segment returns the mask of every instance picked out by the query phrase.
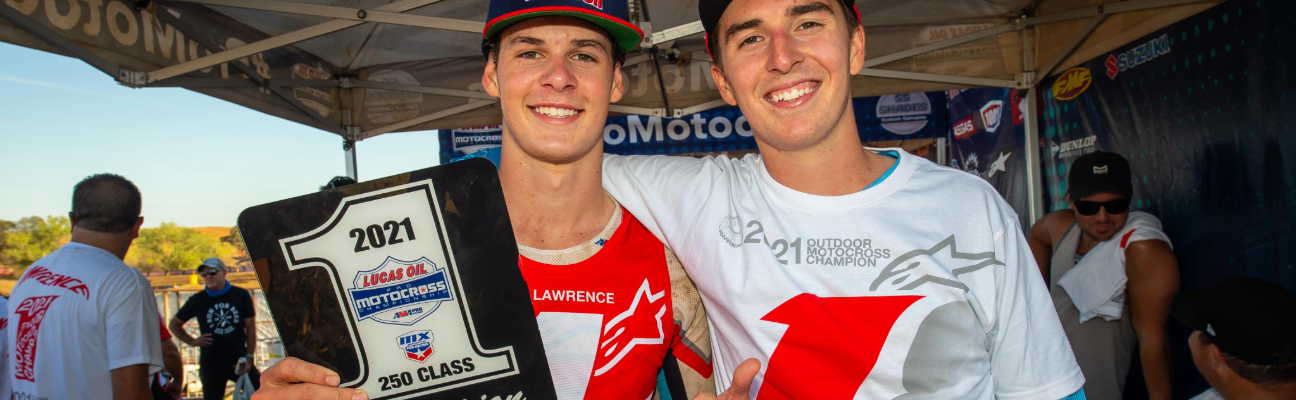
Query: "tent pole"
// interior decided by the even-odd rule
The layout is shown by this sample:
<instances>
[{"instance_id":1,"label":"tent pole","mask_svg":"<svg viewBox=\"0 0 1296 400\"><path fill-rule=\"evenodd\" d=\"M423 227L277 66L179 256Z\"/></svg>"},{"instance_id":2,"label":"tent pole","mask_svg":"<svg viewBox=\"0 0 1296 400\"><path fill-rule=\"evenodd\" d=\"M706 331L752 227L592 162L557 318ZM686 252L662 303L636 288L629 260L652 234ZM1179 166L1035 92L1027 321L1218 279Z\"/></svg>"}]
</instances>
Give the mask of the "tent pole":
<instances>
[{"instance_id":1,"label":"tent pole","mask_svg":"<svg viewBox=\"0 0 1296 400\"><path fill-rule=\"evenodd\" d=\"M1036 84L1025 90L1024 100L1027 106L1024 119L1026 177L1027 181L1028 217L1027 228L1044 216L1041 175L1042 171L1039 148L1038 93L1039 84ZM1035 74L1036 28L1028 28L1021 31L1023 70L1027 76ZM1034 81L1028 78L1027 82Z\"/></svg>"},{"instance_id":2,"label":"tent pole","mask_svg":"<svg viewBox=\"0 0 1296 400\"><path fill-rule=\"evenodd\" d=\"M359 181L358 176L356 160L356 150L355 146L356 142L348 139L344 139L343 145L345 165L346 175L354 180Z\"/></svg>"}]
</instances>

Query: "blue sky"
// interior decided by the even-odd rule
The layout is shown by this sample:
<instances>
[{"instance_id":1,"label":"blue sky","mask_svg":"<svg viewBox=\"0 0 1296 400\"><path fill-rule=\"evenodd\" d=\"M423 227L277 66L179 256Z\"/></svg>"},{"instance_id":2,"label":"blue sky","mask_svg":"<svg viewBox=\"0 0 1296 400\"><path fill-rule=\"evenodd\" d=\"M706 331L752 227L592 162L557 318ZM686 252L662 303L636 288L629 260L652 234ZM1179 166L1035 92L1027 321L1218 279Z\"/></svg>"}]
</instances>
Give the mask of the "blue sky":
<instances>
[{"instance_id":1,"label":"blue sky","mask_svg":"<svg viewBox=\"0 0 1296 400\"><path fill-rule=\"evenodd\" d=\"M0 132L0 219L15 220L28 216L65 215L69 209L72 186L85 176L102 172L118 173L133 181L143 193L146 228L172 221L183 226L233 226L239 212L248 207L312 192L334 176L345 174L341 137L183 89L162 88L132 89L117 85L114 79L73 58L0 43ZM359 176L364 181L438 164L439 146L435 131L385 134L357 143Z\"/></svg>"}]
</instances>

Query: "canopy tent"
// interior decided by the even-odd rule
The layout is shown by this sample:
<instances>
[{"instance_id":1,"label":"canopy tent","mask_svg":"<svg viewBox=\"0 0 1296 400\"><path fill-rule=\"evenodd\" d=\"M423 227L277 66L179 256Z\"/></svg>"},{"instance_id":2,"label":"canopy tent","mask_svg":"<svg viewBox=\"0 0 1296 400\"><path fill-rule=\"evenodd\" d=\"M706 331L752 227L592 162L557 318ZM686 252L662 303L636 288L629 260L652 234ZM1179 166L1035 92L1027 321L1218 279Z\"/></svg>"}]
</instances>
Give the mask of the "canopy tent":
<instances>
[{"instance_id":1,"label":"canopy tent","mask_svg":"<svg viewBox=\"0 0 1296 400\"><path fill-rule=\"evenodd\" d=\"M76 57L131 87L183 87L343 136L349 175L355 176L353 142L390 132L499 125L501 112L480 84L484 62L479 48L487 0L5 0L0 9L0 41ZM863 71L853 79L853 97L986 86L1028 89L1039 86L1047 77L1212 6L1223 0L857 0L870 56ZM611 109L614 113L678 117L725 105L714 88L694 0L631 0L631 20L648 35L638 50L630 53L624 67L627 95ZM1027 179L1034 183L1030 221L1042 215L1037 170ZM1028 119L1026 144L1037 142L1037 124ZM1029 118L1035 118L1034 96L1029 96ZM1038 165L1034 151L1027 151L1028 165Z\"/></svg>"}]
</instances>

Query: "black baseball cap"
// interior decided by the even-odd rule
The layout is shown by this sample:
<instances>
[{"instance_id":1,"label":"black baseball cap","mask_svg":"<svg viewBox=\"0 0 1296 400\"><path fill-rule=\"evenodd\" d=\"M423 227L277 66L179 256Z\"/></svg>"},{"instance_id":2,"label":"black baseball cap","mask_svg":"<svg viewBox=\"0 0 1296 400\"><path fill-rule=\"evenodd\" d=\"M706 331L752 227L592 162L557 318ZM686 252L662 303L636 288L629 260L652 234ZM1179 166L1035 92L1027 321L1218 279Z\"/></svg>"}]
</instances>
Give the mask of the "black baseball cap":
<instances>
[{"instance_id":1,"label":"black baseball cap","mask_svg":"<svg viewBox=\"0 0 1296 400\"><path fill-rule=\"evenodd\" d=\"M703 41L707 43L707 51L710 56L712 51L709 47L709 36L715 34L715 30L724 12L733 0L698 0L698 7L700 18L703 25L706 37ZM855 0L839 0L847 7L854 11L857 17L857 21L860 20L858 10L855 4Z\"/></svg>"},{"instance_id":2,"label":"black baseball cap","mask_svg":"<svg viewBox=\"0 0 1296 400\"><path fill-rule=\"evenodd\" d=\"M627 53L639 46L643 39L642 30L628 21L628 6L626 0L490 0L488 16L483 32L482 48L484 56L489 57L489 50L486 46L487 41L504 30L509 26L528 19L546 16L566 16L578 18L589 22L605 30L612 39L615 45Z\"/></svg>"},{"instance_id":3,"label":"black baseball cap","mask_svg":"<svg viewBox=\"0 0 1296 400\"><path fill-rule=\"evenodd\" d=\"M1124 157L1116 153L1099 151L1079 157L1071 164L1068 181L1068 192L1072 200L1077 200L1098 193L1112 193L1128 198L1132 196L1133 190L1130 165Z\"/></svg>"},{"instance_id":4,"label":"black baseball cap","mask_svg":"<svg viewBox=\"0 0 1296 400\"><path fill-rule=\"evenodd\" d=\"M1235 276L1224 279L1212 288L1205 290L1183 291L1172 301L1171 312L1175 318L1192 329L1201 331L1224 352L1249 363L1259 365L1279 365L1296 364L1296 296L1278 284L1257 278Z\"/></svg>"}]
</instances>

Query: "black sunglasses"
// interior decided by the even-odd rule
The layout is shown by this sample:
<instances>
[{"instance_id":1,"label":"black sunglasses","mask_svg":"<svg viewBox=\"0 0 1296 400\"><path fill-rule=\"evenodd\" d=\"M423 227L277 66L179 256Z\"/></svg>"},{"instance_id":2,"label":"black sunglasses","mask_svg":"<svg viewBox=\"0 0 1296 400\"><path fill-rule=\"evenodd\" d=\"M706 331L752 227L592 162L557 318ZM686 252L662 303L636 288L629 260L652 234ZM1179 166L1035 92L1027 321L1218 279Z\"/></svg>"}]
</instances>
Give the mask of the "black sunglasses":
<instances>
[{"instance_id":1,"label":"black sunglasses","mask_svg":"<svg viewBox=\"0 0 1296 400\"><path fill-rule=\"evenodd\" d=\"M1108 214L1123 214L1127 212L1130 206L1131 200L1127 198L1115 199L1104 202L1082 201L1074 201L1076 211L1083 216L1091 216L1097 214L1101 208L1105 208Z\"/></svg>"},{"instance_id":2,"label":"black sunglasses","mask_svg":"<svg viewBox=\"0 0 1296 400\"><path fill-rule=\"evenodd\" d=\"M205 277L218 275L217 274L222 271L219 269L214 268L199 274Z\"/></svg>"}]
</instances>

